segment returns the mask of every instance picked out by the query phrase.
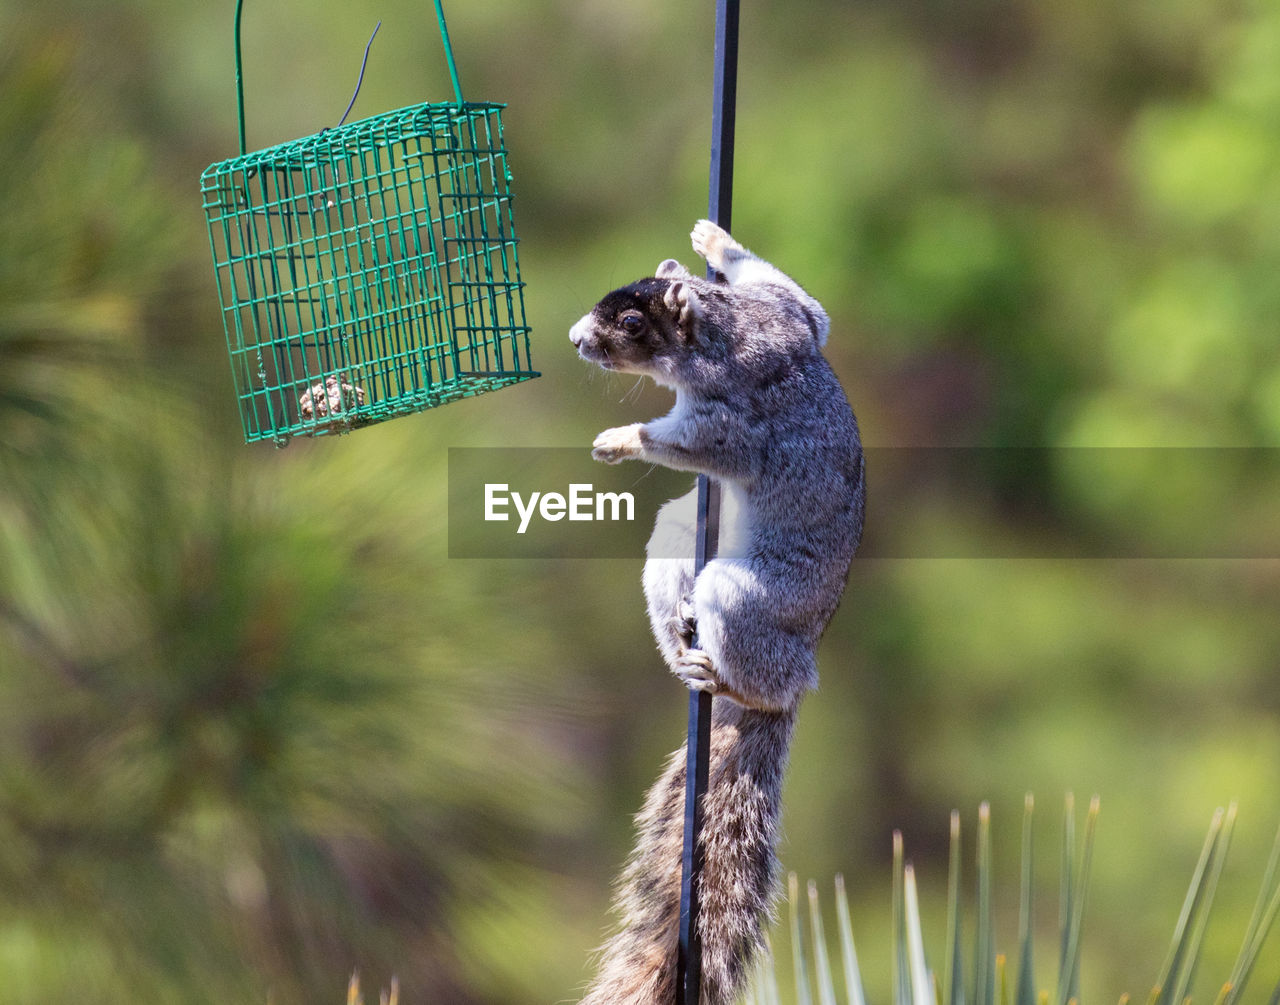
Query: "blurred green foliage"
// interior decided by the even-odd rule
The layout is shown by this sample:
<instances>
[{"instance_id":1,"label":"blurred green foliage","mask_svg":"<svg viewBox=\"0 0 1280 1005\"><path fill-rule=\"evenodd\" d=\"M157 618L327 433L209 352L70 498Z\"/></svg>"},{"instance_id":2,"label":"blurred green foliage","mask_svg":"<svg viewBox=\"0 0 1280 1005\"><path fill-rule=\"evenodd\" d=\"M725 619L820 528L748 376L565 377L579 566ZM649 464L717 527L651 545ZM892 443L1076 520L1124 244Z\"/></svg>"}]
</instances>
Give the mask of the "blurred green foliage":
<instances>
[{"instance_id":1,"label":"blurred green foliage","mask_svg":"<svg viewBox=\"0 0 1280 1005\"><path fill-rule=\"evenodd\" d=\"M342 439L275 450L241 447L199 205L199 171L236 150L231 4L0 2L0 732L0 965L8 1001L334 1001L355 968L375 987L398 975L406 1002L565 1001L583 984L640 792L683 731L683 693L664 678L641 610L638 561L450 561L445 554L447 446L583 446L602 428L658 414L664 393L587 371L563 335L600 294L687 250L684 236L705 205L712 12L667 0L485 0L449 9L465 93L505 101L538 381ZM1280 436L1280 8L1263 0L911 0L744 4L735 233L805 282L836 319L829 353L875 446L1274 446ZM1106 803L1085 937L1084 997L1113 997L1156 974L1207 810L1235 797L1243 809L1203 956L1207 973L1230 968L1252 884L1280 812L1280 561L1074 560L863 560L821 652L823 689L805 705L788 791L784 863L808 876L846 873L869 994L884 1000L890 830L910 834L928 931L943 931L947 809L990 798L996 820L1018 814L1023 791L1097 791ZM1205 520L1276 540L1280 510L1239 502L1252 472L1150 492L1152 453L1059 450L1034 469L972 490L939 485L910 511L881 522L873 479L868 539L951 540L1031 555L1045 539L1144 540L1165 546ZM342 114L372 22L384 20L355 115L449 95L429 9L404 0L319 8L302 0L251 0L244 13L248 134L252 148L314 132ZM997 874L996 930L1011 930L1018 908ZM1261 960L1257 985L1274 986L1280 962Z\"/></svg>"},{"instance_id":2,"label":"blurred green foliage","mask_svg":"<svg viewBox=\"0 0 1280 1005\"><path fill-rule=\"evenodd\" d=\"M1017 935L1005 954L997 950L993 920L992 862L989 806L979 806L973 869L963 862L961 814L952 811L948 867L946 933L943 959L931 962L926 956L915 868L906 855L903 835L893 835L892 1000L896 1005L1027 1005L1080 1002L1081 935L1086 908L1099 802L1094 799L1085 818L1083 840L1077 849L1074 798L1068 794L1062 832L1054 972L1037 961L1036 901L1034 876L1033 797L1027 794L1023 821ZM795 1005L863 1004L866 1000L843 876L835 876L836 937L828 939L819 883L807 883L808 922L806 926L797 875L789 874L786 916L790 921L755 962L755 972L743 1005L781 1005L783 988L791 983ZM1166 959L1144 999L1150 1005L1185 1005L1201 962L1200 955L1234 828L1236 805L1215 811L1172 934ZM1218 986L1206 984L1216 1005L1229 1005L1244 1000L1277 1000L1280 990L1250 988L1250 980L1280 909L1280 834L1268 858L1253 911L1243 931L1239 955ZM977 893L966 893L971 872ZM1127 991L1118 998L1122 1005L1133 998ZM781 976L789 970L793 983Z\"/></svg>"}]
</instances>

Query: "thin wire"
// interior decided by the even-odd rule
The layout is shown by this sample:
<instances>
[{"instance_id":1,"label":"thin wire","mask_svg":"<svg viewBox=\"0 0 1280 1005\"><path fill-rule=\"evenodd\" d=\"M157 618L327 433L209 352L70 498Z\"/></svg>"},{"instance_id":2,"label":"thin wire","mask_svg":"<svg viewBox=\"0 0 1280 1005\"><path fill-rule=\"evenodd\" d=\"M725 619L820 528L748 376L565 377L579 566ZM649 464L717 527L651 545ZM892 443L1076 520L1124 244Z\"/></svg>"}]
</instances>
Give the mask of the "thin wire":
<instances>
[{"instance_id":1,"label":"thin wire","mask_svg":"<svg viewBox=\"0 0 1280 1005\"><path fill-rule=\"evenodd\" d=\"M243 0L237 0L235 15L235 69L237 92L238 125L240 153L242 157L247 153L242 60L241 31ZM347 107L336 126L340 126L344 124L356 101L362 85L369 57L371 46L382 23L379 19L366 45L355 90Z\"/></svg>"},{"instance_id":2,"label":"thin wire","mask_svg":"<svg viewBox=\"0 0 1280 1005\"><path fill-rule=\"evenodd\" d=\"M337 125L339 127L344 124L356 101L362 85L371 47L382 22L379 19L366 45L355 90L347 107Z\"/></svg>"}]
</instances>

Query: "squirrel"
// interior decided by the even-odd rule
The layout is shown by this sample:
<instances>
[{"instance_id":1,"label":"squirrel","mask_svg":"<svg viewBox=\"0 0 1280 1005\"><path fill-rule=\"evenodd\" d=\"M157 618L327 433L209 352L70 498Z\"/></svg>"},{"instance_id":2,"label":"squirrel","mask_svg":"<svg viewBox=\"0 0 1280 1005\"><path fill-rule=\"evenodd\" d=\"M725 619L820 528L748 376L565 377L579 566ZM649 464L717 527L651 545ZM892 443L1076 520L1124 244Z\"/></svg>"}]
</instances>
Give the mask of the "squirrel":
<instances>
[{"instance_id":1,"label":"squirrel","mask_svg":"<svg viewBox=\"0 0 1280 1005\"><path fill-rule=\"evenodd\" d=\"M570 338L582 358L608 370L642 374L675 391L675 405L667 415L645 423L604 430L593 442L593 457L610 464L632 459L709 475L722 485L719 553L694 578L695 490L662 506L647 548L643 584L652 631L667 665L689 688L713 693L709 784L704 806L704 867L700 878L701 1000L707 1005L729 1005L740 993L771 913L777 882L776 856L783 778L799 703L818 684L815 649L840 600L864 524L864 464L858 427L841 385L821 353L830 323L821 305L783 272L751 253L717 225L703 219L691 233L693 248L726 282L696 278L674 259L661 262L654 275L610 293L571 329ZM619 880L615 904L622 928L601 950L599 970L581 1005L665 1005L675 1000L686 759L684 748L674 753L637 815L638 843Z\"/></svg>"}]
</instances>

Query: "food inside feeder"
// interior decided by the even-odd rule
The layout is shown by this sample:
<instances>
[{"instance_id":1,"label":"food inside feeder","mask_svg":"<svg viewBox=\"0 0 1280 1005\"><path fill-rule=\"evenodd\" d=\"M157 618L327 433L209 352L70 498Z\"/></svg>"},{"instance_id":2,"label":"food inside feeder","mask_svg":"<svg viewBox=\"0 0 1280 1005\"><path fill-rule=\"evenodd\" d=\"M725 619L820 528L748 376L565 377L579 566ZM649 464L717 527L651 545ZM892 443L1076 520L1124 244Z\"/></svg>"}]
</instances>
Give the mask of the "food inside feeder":
<instances>
[{"instance_id":1,"label":"food inside feeder","mask_svg":"<svg viewBox=\"0 0 1280 1005\"><path fill-rule=\"evenodd\" d=\"M364 404L366 399L365 390L350 383L348 375L344 373L336 376L330 376L322 383L315 384L299 398L299 412L302 419L322 418L339 414Z\"/></svg>"}]
</instances>

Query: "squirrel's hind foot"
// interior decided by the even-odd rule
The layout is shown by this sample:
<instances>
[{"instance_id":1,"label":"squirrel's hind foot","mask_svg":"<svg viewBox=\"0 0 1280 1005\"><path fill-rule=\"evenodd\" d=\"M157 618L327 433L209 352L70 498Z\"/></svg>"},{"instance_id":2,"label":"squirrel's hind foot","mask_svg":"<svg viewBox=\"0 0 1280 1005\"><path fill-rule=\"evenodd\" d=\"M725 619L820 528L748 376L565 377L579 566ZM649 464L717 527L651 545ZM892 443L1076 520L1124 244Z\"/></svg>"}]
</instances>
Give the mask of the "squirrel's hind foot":
<instances>
[{"instance_id":1,"label":"squirrel's hind foot","mask_svg":"<svg viewBox=\"0 0 1280 1005\"><path fill-rule=\"evenodd\" d=\"M725 684L717 672L709 655L701 649L685 648L680 653L672 665L672 671L691 691L708 693L715 696L729 699L745 707L751 707L750 703L740 694Z\"/></svg>"},{"instance_id":2,"label":"squirrel's hind foot","mask_svg":"<svg viewBox=\"0 0 1280 1005\"><path fill-rule=\"evenodd\" d=\"M723 684L714 668L710 657L704 650L688 648L681 650L672 667L672 672L692 691L707 691L713 694L718 693L722 690Z\"/></svg>"},{"instance_id":3,"label":"squirrel's hind foot","mask_svg":"<svg viewBox=\"0 0 1280 1005\"><path fill-rule=\"evenodd\" d=\"M696 613L690 598L686 596L680 600L677 610L677 618L675 619L676 633L683 646L687 649L692 647L693 638L696 634L697 622Z\"/></svg>"}]
</instances>

